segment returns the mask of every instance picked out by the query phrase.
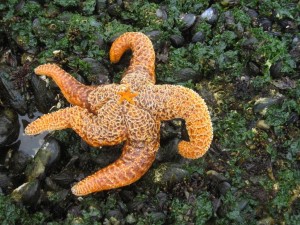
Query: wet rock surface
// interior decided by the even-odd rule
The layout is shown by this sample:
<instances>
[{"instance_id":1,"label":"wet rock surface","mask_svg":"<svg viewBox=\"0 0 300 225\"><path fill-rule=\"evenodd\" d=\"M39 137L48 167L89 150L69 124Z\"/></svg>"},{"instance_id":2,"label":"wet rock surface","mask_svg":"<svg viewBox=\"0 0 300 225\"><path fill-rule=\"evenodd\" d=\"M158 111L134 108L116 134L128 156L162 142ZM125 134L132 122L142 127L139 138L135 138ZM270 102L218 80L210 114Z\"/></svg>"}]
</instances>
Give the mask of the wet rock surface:
<instances>
[{"instance_id":1,"label":"wet rock surface","mask_svg":"<svg viewBox=\"0 0 300 225\"><path fill-rule=\"evenodd\" d=\"M0 147L6 146L11 144L17 140L19 133L20 126L17 113L13 110L8 108L7 109L0 107Z\"/></svg>"},{"instance_id":2,"label":"wet rock surface","mask_svg":"<svg viewBox=\"0 0 300 225\"><path fill-rule=\"evenodd\" d=\"M6 173L0 173L0 187L2 190L3 191L4 189L8 189L11 185L12 187L12 182L10 178L8 177Z\"/></svg>"},{"instance_id":3,"label":"wet rock surface","mask_svg":"<svg viewBox=\"0 0 300 225\"><path fill-rule=\"evenodd\" d=\"M28 180L37 179L41 179L45 177L46 170L50 168L54 163L58 161L61 153L60 152L60 148L59 144L56 139L49 137L47 138L46 138L43 144L39 150L37 152L32 161L27 167L25 173L27 177Z\"/></svg>"},{"instance_id":4,"label":"wet rock surface","mask_svg":"<svg viewBox=\"0 0 300 225\"><path fill-rule=\"evenodd\" d=\"M110 79L109 78L109 72L105 66L97 60L92 59L88 58L83 59L89 66L91 75L92 73L92 78L89 79L89 82L93 83L95 85L108 84Z\"/></svg>"},{"instance_id":5,"label":"wet rock surface","mask_svg":"<svg viewBox=\"0 0 300 225\"><path fill-rule=\"evenodd\" d=\"M53 90L48 88L46 82L39 78L33 74L31 74L31 85L33 89L35 104L39 112L45 113L49 112L50 108L55 104L55 94Z\"/></svg>"},{"instance_id":6,"label":"wet rock surface","mask_svg":"<svg viewBox=\"0 0 300 225\"><path fill-rule=\"evenodd\" d=\"M39 199L40 195L40 184L39 180L33 180L23 184L17 188L11 193L11 197L17 202L21 202L25 204L32 205L32 206L36 205Z\"/></svg>"},{"instance_id":7,"label":"wet rock surface","mask_svg":"<svg viewBox=\"0 0 300 225\"><path fill-rule=\"evenodd\" d=\"M9 169L11 173L16 174L22 174L32 158L31 156L26 153L22 151L13 151L11 157L11 158L9 161Z\"/></svg>"},{"instance_id":8,"label":"wet rock surface","mask_svg":"<svg viewBox=\"0 0 300 225\"><path fill-rule=\"evenodd\" d=\"M108 1L104 0L90 1L22 1L0 2L0 188L0 221L4 224L44 224L48 223L85 224L300 224L299 208L300 111L299 107L300 73L299 1L237 1L233 0L215 1ZM214 140L210 150L203 158L196 160L183 159L178 153L178 143L181 139L188 140L183 121L165 121L161 127L161 146L153 166L142 179L129 186L103 192L80 198L73 196L70 191L73 184L116 160L121 153L122 144L113 147L91 148L70 130L52 132L49 136L24 137L23 130L29 122L44 113L68 106L56 85L49 79L45 81L34 75L33 71L36 66L43 63L57 63L83 83L99 85L119 81L131 58L131 52L126 53L119 64L113 65L109 62L108 51L114 39L126 31L141 31L147 34L152 41L156 52L156 77L159 84L177 84L184 85L198 92L207 102L214 126Z\"/></svg>"},{"instance_id":9,"label":"wet rock surface","mask_svg":"<svg viewBox=\"0 0 300 225\"><path fill-rule=\"evenodd\" d=\"M14 73L13 68L10 68L6 66L2 66L1 68L0 66L0 94L1 100L2 98L4 102L9 105L20 113L25 114L27 110L27 106L24 94L22 92L19 88L16 87L12 77L13 71Z\"/></svg>"}]
</instances>

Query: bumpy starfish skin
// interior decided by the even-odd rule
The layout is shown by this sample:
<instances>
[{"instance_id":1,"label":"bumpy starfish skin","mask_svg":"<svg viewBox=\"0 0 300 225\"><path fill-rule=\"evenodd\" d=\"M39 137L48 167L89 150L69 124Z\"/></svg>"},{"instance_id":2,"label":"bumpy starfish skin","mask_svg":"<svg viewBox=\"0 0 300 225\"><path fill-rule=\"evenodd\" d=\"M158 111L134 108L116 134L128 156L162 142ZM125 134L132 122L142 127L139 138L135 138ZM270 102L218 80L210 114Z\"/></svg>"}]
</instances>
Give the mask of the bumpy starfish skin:
<instances>
[{"instance_id":1,"label":"bumpy starfish skin","mask_svg":"<svg viewBox=\"0 0 300 225\"><path fill-rule=\"evenodd\" d=\"M152 164L159 146L159 134L161 121L177 118L183 118L186 122L186 126L189 136L189 141L181 141L178 146L179 152L183 157L194 159L202 156L209 148L213 135L212 125L207 107L203 99L195 92L185 87L172 85L155 85L155 54L150 40L143 33L130 32L122 35L113 43L110 52L111 62L117 63L127 49L131 49L133 53L129 68L124 74L120 84L113 84L102 86L86 86L78 82L70 75L56 65L52 64L41 65L34 70L36 74L49 76L55 81L68 101L76 106L67 108L45 115L28 125L25 130L26 134L33 135L48 130L56 130L71 128L76 132L89 144L93 146L114 145L125 141L121 157L115 162L81 181L72 187L73 194L80 196L95 192L121 187L133 183L146 173Z\"/></svg>"}]
</instances>

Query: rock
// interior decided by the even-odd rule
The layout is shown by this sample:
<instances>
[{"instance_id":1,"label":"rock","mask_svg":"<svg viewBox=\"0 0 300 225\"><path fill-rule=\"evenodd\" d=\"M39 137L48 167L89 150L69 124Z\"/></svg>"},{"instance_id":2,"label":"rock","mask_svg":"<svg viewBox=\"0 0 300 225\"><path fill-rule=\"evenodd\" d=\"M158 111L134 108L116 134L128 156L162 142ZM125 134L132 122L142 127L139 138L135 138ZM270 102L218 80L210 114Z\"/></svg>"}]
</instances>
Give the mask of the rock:
<instances>
[{"instance_id":1,"label":"rock","mask_svg":"<svg viewBox=\"0 0 300 225\"><path fill-rule=\"evenodd\" d=\"M259 120L256 125L258 128L265 130L269 130L270 129L270 125L267 124L265 120Z\"/></svg>"},{"instance_id":2,"label":"rock","mask_svg":"<svg viewBox=\"0 0 300 225\"><path fill-rule=\"evenodd\" d=\"M238 206L240 211L244 210L247 206L249 201L247 200L241 200L238 202Z\"/></svg>"},{"instance_id":3,"label":"rock","mask_svg":"<svg viewBox=\"0 0 300 225\"><path fill-rule=\"evenodd\" d=\"M162 163L156 168L152 171L151 170L152 174L151 176L152 178L152 182L154 182L156 184L164 186L166 185L168 186L182 181L190 174L184 169L182 169L182 166L178 164L170 163Z\"/></svg>"},{"instance_id":4,"label":"rock","mask_svg":"<svg viewBox=\"0 0 300 225\"><path fill-rule=\"evenodd\" d=\"M103 36L100 32L96 32L96 37L97 37L95 41L95 44L100 48L98 49L102 49L105 48L105 44Z\"/></svg>"},{"instance_id":5,"label":"rock","mask_svg":"<svg viewBox=\"0 0 300 225\"><path fill-rule=\"evenodd\" d=\"M110 16L119 16L121 14L122 10L122 8L120 4L111 4L107 7L107 11Z\"/></svg>"},{"instance_id":6,"label":"rock","mask_svg":"<svg viewBox=\"0 0 300 225\"><path fill-rule=\"evenodd\" d=\"M245 40L241 43L241 45L242 47L247 50L255 50L258 43L258 40L255 38L249 38Z\"/></svg>"},{"instance_id":7,"label":"rock","mask_svg":"<svg viewBox=\"0 0 300 225\"><path fill-rule=\"evenodd\" d=\"M157 222L161 223L161 221L165 221L167 218L166 214L162 212L155 212L151 213L154 223L155 222Z\"/></svg>"},{"instance_id":8,"label":"rock","mask_svg":"<svg viewBox=\"0 0 300 225\"><path fill-rule=\"evenodd\" d=\"M175 78L176 82L186 82L190 80L193 81L198 81L196 80L200 77L198 73L191 68L186 68L182 69L177 72L176 71Z\"/></svg>"},{"instance_id":9,"label":"rock","mask_svg":"<svg viewBox=\"0 0 300 225\"><path fill-rule=\"evenodd\" d=\"M218 18L218 13L217 9L216 9L212 7L211 7L207 9L199 16L210 24L213 24L217 22Z\"/></svg>"},{"instance_id":10,"label":"rock","mask_svg":"<svg viewBox=\"0 0 300 225\"><path fill-rule=\"evenodd\" d=\"M166 20L168 17L166 9L162 8L160 8L156 10L156 16L161 19L164 20Z\"/></svg>"},{"instance_id":11,"label":"rock","mask_svg":"<svg viewBox=\"0 0 300 225\"><path fill-rule=\"evenodd\" d=\"M61 187L57 184L52 179L48 177L46 177L44 183L45 181L45 184L44 188L48 190L50 190L56 192L60 191L61 189Z\"/></svg>"},{"instance_id":12,"label":"rock","mask_svg":"<svg viewBox=\"0 0 300 225\"><path fill-rule=\"evenodd\" d=\"M173 138L179 137L181 130L182 124L182 120L178 119L170 121L163 121L161 125L160 136L162 141L164 142L168 140L175 139Z\"/></svg>"},{"instance_id":13,"label":"rock","mask_svg":"<svg viewBox=\"0 0 300 225\"><path fill-rule=\"evenodd\" d=\"M285 32L289 32L294 33L295 31L296 29L297 31L297 23L296 23L293 21L289 19L284 19L280 20L279 24L281 27Z\"/></svg>"},{"instance_id":14,"label":"rock","mask_svg":"<svg viewBox=\"0 0 300 225\"><path fill-rule=\"evenodd\" d=\"M195 33L192 38L191 41L193 43L201 42L202 44L205 40L205 34L203 32L199 31Z\"/></svg>"},{"instance_id":15,"label":"rock","mask_svg":"<svg viewBox=\"0 0 300 225\"><path fill-rule=\"evenodd\" d=\"M16 85L14 85L12 75L13 73L12 68L1 66L0 69L0 97L4 102L4 103L8 104L17 111L17 112L21 114L25 114L27 110L27 106L26 99L24 95L21 91L20 89L16 88Z\"/></svg>"},{"instance_id":16,"label":"rock","mask_svg":"<svg viewBox=\"0 0 300 225\"><path fill-rule=\"evenodd\" d=\"M18 63L17 60L17 59L16 55L12 53L11 49L10 49L6 51L5 51L0 58L0 63L3 64L7 65L11 67L16 68Z\"/></svg>"},{"instance_id":17,"label":"rock","mask_svg":"<svg viewBox=\"0 0 300 225\"><path fill-rule=\"evenodd\" d=\"M227 181L227 178L225 177L221 174L216 171L212 170L207 171L206 173L209 177L211 179L215 182L218 183L222 182Z\"/></svg>"},{"instance_id":18,"label":"rock","mask_svg":"<svg viewBox=\"0 0 300 225\"><path fill-rule=\"evenodd\" d=\"M35 35L39 37L44 37L42 36L46 33L44 32L45 28L41 27L41 23L39 18L35 18L32 22L32 29Z\"/></svg>"},{"instance_id":19,"label":"rock","mask_svg":"<svg viewBox=\"0 0 300 225\"><path fill-rule=\"evenodd\" d=\"M91 75L89 76L88 77L88 81L94 84L95 85L105 84L109 83L109 73L107 68L98 60L96 60L92 58L84 58L83 61L87 63L89 67L89 70Z\"/></svg>"},{"instance_id":20,"label":"rock","mask_svg":"<svg viewBox=\"0 0 300 225\"><path fill-rule=\"evenodd\" d=\"M270 73L273 78L280 78L285 74L282 71L283 63L284 62L280 60L271 65L270 69Z\"/></svg>"},{"instance_id":21,"label":"rock","mask_svg":"<svg viewBox=\"0 0 300 225\"><path fill-rule=\"evenodd\" d=\"M16 112L11 109L5 109L1 107L0 110L0 147L6 146L11 144L17 140L19 133L20 125L18 120L18 116Z\"/></svg>"},{"instance_id":22,"label":"rock","mask_svg":"<svg viewBox=\"0 0 300 225\"><path fill-rule=\"evenodd\" d=\"M75 173L76 169L75 171L74 167L72 171L72 167L68 167L67 165L67 167L62 170L62 171L57 174L51 175L51 180L57 184L65 188L68 188L72 182L74 182Z\"/></svg>"},{"instance_id":23,"label":"rock","mask_svg":"<svg viewBox=\"0 0 300 225\"><path fill-rule=\"evenodd\" d=\"M275 97L264 98L260 98L255 101L253 109L254 113L259 113L263 115L264 114L265 114L268 107L275 104L278 104L283 101L284 97L282 96L273 96Z\"/></svg>"},{"instance_id":24,"label":"rock","mask_svg":"<svg viewBox=\"0 0 300 225\"><path fill-rule=\"evenodd\" d=\"M51 175L49 179L48 176L46 179L49 187L53 187L51 188L54 189L58 188L57 184L65 188L69 188L71 183L74 182L74 178L77 171L75 165L73 165L77 162L78 162L79 157L77 156L73 156L69 161L67 164L59 173Z\"/></svg>"},{"instance_id":25,"label":"rock","mask_svg":"<svg viewBox=\"0 0 300 225\"><path fill-rule=\"evenodd\" d=\"M114 217L110 217L109 219L105 218L103 224L106 225L121 225L120 219L119 221L118 219Z\"/></svg>"},{"instance_id":26,"label":"rock","mask_svg":"<svg viewBox=\"0 0 300 225\"><path fill-rule=\"evenodd\" d=\"M160 208L163 208L164 205L167 204L168 196L168 194L164 192L161 192L157 193L155 197L159 200L158 204Z\"/></svg>"},{"instance_id":27,"label":"rock","mask_svg":"<svg viewBox=\"0 0 300 225\"><path fill-rule=\"evenodd\" d=\"M156 52L157 50L162 48L162 42L161 44L160 40L163 34L163 32L158 30L152 30L148 32L145 32L145 34L149 37L153 44L153 46L155 50Z\"/></svg>"},{"instance_id":28,"label":"rock","mask_svg":"<svg viewBox=\"0 0 300 225\"><path fill-rule=\"evenodd\" d=\"M182 158L181 157L178 153L178 144L180 140L178 138L174 138L169 141L165 141L163 142L167 144L162 145L156 156L156 160L160 161L161 162L174 161L178 161Z\"/></svg>"},{"instance_id":29,"label":"rock","mask_svg":"<svg viewBox=\"0 0 300 225\"><path fill-rule=\"evenodd\" d=\"M212 200L212 204L214 213L218 213L217 212L220 208L222 204L221 200L219 198L215 198Z\"/></svg>"},{"instance_id":30,"label":"rock","mask_svg":"<svg viewBox=\"0 0 300 225\"><path fill-rule=\"evenodd\" d=\"M106 215L106 217L110 219L110 218L114 218L118 220L118 221L122 221L124 218L122 217L124 217L121 211L117 208L115 209L109 210Z\"/></svg>"},{"instance_id":31,"label":"rock","mask_svg":"<svg viewBox=\"0 0 300 225\"><path fill-rule=\"evenodd\" d=\"M229 191L231 187L230 183L229 183L225 181L218 184L218 189L221 195L225 196L228 191Z\"/></svg>"},{"instance_id":32,"label":"rock","mask_svg":"<svg viewBox=\"0 0 300 225\"><path fill-rule=\"evenodd\" d=\"M238 0L223 0L219 3L223 6L226 7L232 7L240 4L240 1Z\"/></svg>"},{"instance_id":33,"label":"rock","mask_svg":"<svg viewBox=\"0 0 300 225\"><path fill-rule=\"evenodd\" d=\"M34 158L32 162L33 163L30 163L26 169L26 175L29 181L30 180L37 178L44 178L47 169L50 167L59 159L60 155L60 147L58 143L55 138L49 137L47 138L46 138L44 143L40 149L39 149Z\"/></svg>"},{"instance_id":34,"label":"rock","mask_svg":"<svg viewBox=\"0 0 300 225\"><path fill-rule=\"evenodd\" d=\"M292 40L291 46L293 47L298 46L296 45L300 43L300 36L296 35L295 35Z\"/></svg>"},{"instance_id":35,"label":"rock","mask_svg":"<svg viewBox=\"0 0 300 225\"><path fill-rule=\"evenodd\" d=\"M296 88L297 85L295 80L292 80L288 77L283 77L282 79L274 80L272 82L273 85L278 88L282 90L291 89Z\"/></svg>"},{"instance_id":36,"label":"rock","mask_svg":"<svg viewBox=\"0 0 300 225\"><path fill-rule=\"evenodd\" d=\"M188 29L194 24L196 20L196 16L195 15L191 13L186 13L188 14L183 14L180 16L180 20L182 23L181 29L183 30L187 30Z\"/></svg>"},{"instance_id":37,"label":"rock","mask_svg":"<svg viewBox=\"0 0 300 225\"><path fill-rule=\"evenodd\" d=\"M13 151L11 159L9 161L9 171L14 174L23 173L30 160L32 159L29 155L22 151Z\"/></svg>"},{"instance_id":38,"label":"rock","mask_svg":"<svg viewBox=\"0 0 300 225\"><path fill-rule=\"evenodd\" d=\"M271 31L272 27L272 21L270 19L266 18L260 18L258 21L259 26L260 26L262 27L264 31Z\"/></svg>"},{"instance_id":39,"label":"rock","mask_svg":"<svg viewBox=\"0 0 300 225\"><path fill-rule=\"evenodd\" d=\"M39 180L35 179L34 180L27 182L23 184L17 188L11 193L11 197L16 201L18 202L22 202L25 204L32 205L36 205L40 197L40 184Z\"/></svg>"},{"instance_id":40,"label":"rock","mask_svg":"<svg viewBox=\"0 0 300 225\"><path fill-rule=\"evenodd\" d=\"M22 0L17 3L19 4L16 4L15 9L16 11L20 11L23 10L25 3L25 2L26 1Z\"/></svg>"},{"instance_id":41,"label":"rock","mask_svg":"<svg viewBox=\"0 0 300 225\"><path fill-rule=\"evenodd\" d=\"M125 219L125 222L128 224L136 224L137 220L134 215L133 213L129 214L128 214Z\"/></svg>"},{"instance_id":42,"label":"rock","mask_svg":"<svg viewBox=\"0 0 300 225\"><path fill-rule=\"evenodd\" d=\"M287 125L289 125L297 123L299 120L299 115L295 112L291 112L289 119L287 121Z\"/></svg>"},{"instance_id":43,"label":"rock","mask_svg":"<svg viewBox=\"0 0 300 225\"><path fill-rule=\"evenodd\" d=\"M96 0L96 12L99 14L104 13L102 12L106 9L107 5L107 0Z\"/></svg>"},{"instance_id":44,"label":"rock","mask_svg":"<svg viewBox=\"0 0 300 225\"><path fill-rule=\"evenodd\" d=\"M238 38L242 38L244 34L245 30L245 29L241 22L239 22L236 24L235 33L236 34Z\"/></svg>"},{"instance_id":45,"label":"rock","mask_svg":"<svg viewBox=\"0 0 300 225\"><path fill-rule=\"evenodd\" d=\"M31 77L31 84L33 88L34 95L36 103L37 104L35 104L38 110L43 113L48 113L50 109L55 103L55 94L53 90L48 88L46 82L41 79L37 76L32 74Z\"/></svg>"},{"instance_id":46,"label":"rock","mask_svg":"<svg viewBox=\"0 0 300 225\"><path fill-rule=\"evenodd\" d=\"M252 77L260 74L261 72L261 71L258 65L254 62L250 61L249 63L248 61L247 70L249 72L249 76L253 76Z\"/></svg>"},{"instance_id":47,"label":"rock","mask_svg":"<svg viewBox=\"0 0 300 225\"><path fill-rule=\"evenodd\" d=\"M41 133L37 135L25 135L24 132L24 128L31 122L39 118L42 114L43 113L38 112L34 112L31 114L19 115L19 119L21 126L20 130L20 134L17 142L20 143L18 147L18 151L21 151L25 153L31 157L31 159L32 159L39 149L43 143L46 135L50 133L47 131Z\"/></svg>"},{"instance_id":48,"label":"rock","mask_svg":"<svg viewBox=\"0 0 300 225\"><path fill-rule=\"evenodd\" d=\"M267 217L262 219L261 218L258 222L257 220L257 225L274 225L275 223L274 219L271 217Z\"/></svg>"},{"instance_id":49,"label":"rock","mask_svg":"<svg viewBox=\"0 0 300 225\"><path fill-rule=\"evenodd\" d=\"M116 145L118 146L105 146L100 149L102 150L97 150L99 149L95 150L100 152L97 153L97 157L89 157L91 156L89 152L87 156L87 157L90 162L93 162L97 164L97 167L105 167L114 162L121 156L121 150L120 145ZM83 160L83 157L81 157L81 160Z\"/></svg>"},{"instance_id":50,"label":"rock","mask_svg":"<svg viewBox=\"0 0 300 225\"><path fill-rule=\"evenodd\" d=\"M5 189L9 188L12 184L12 183L11 179L7 176L8 175L2 172L0 172L0 187L1 189Z\"/></svg>"},{"instance_id":51,"label":"rock","mask_svg":"<svg viewBox=\"0 0 300 225\"><path fill-rule=\"evenodd\" d=\"M134 192L130 190L122 189L123 190L119 193L122 200L124 202L127 204L127 203L132 201L133 198L134 200L135 194Z\"/></svg>"},{"instance_id":52,"label":"rock","mask_svg":"<svg viewBox=\"0 0 300 225\"><path fill-rule=\"evenodd\" d=\"M171 43L173 47L178 48L183 46L185 42L184 38L180 35L171 35L170 38Z\"/></svg>"},{"instance_id":53,"label":"rock","mask_svg":"<svg viewBox=\"0 0 300 225\"><path fill-rule=\"evenodd\" d=\"M227 11L224 13L225 21L225 25L227 29L232 30L236 27L234 26L236 26L234 17L231 11Z\"/></svg>"},{"instance_id":54,"label":"rock","mask_svg":"<svg viewBox=\"0 0 300 225\"><path fill-rule=\"evenodd\" d=\"M252 20L252 24L253 26L257 26L258 24L258 19L259 15L257 11L253 9L249 8L246 8L245 10L248 15L251 19Z\"/></svg>"},{"instance_id":55,"label":"rock","mask_svg":"<svg viewBox=\"0 0 300 225\"><path fill-rule=\"evenodd\" d=\"M290 54L295 61L299 63L300 61L300 41L296 42L290 52Z\"/></svg>"}]
</instances>

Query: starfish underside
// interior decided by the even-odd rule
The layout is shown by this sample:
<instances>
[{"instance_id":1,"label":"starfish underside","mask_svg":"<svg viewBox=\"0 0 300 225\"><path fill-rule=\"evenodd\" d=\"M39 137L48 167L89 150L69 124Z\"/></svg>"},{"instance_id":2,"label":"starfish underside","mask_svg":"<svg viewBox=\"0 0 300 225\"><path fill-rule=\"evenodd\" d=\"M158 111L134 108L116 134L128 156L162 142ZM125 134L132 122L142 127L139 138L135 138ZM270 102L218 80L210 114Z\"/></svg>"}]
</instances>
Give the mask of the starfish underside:
<instances>
[{"instance_id":1,"label":"starfish underside","mask_svg":"<svg viewBox=\"0 0 300 225\"><path fill-rule=\"evenodd\" d=\"M148 37L141 33L135 32L129 32L120 36L113 44L110 51L110 58L113 63L118 62L125 51L131 49L133 53L129 68L124 74L120 84L113 84L101 86L87 86L80 83L69 74L54 64L44 64L35 69L36 74L49 76L55 81L68 101L75 106L65 108L43 116L27 126L24 133L34 135L47 130L56 130L71 128L76 132L91 146L115 145L125 141L121 156L117 161L89 176L72 187L73 194L80 196L95 192L121 187L133 183L146 173L152 164L159 146L159 133L161 121L181 118L185 120L190 141L181 141L178 146L179 152L183 157L194 159L201 157L209 148L213 135L211 121L207 107L203 99L195 92L185 87L173 85L155 85L155 53L151 42Z\"/></svg>"}]
</instances>

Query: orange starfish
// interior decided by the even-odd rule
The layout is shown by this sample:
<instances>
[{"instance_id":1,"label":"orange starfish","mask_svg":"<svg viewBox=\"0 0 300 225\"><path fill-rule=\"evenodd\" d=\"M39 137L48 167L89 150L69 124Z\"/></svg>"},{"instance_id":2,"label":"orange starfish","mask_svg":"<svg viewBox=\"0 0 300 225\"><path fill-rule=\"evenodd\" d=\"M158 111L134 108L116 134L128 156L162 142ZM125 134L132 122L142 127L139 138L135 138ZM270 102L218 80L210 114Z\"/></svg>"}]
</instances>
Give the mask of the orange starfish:
<instances>
[{"instance_id":1,"label":"orange starfish","mask_svg":"<svg viewBox=\"0 0 300 225\"><path fill-rule=\"evenodd\" d=\"M37 134L46 130L55 130L71 128L76 132L91 146L114 145L125 141L121 157L115 162L81 181L71 188L74 195L80 196L99 191L111 189L128 185L138 180L145 174L152 164L159 146L159 134L161 121L177 118L183 118L186 122L186 126L189 136L189 141L181 141L178 146L179 152L183 157L194 159L201 157L208 149L211 143L213 134L210 116L204 100L194 91L181 86L171 85L155 85L155 54L151 41L144 34L136 32L122 34L113 44L110 51L110 58L113 63L118 62L125 51L131 49L133 53L129 68L124 74L120 84L113 84L101 86L86 86L80 83L67 73L56 65L52 64L41 65L34 70L36 74L49 76L55 81L68 101L75 106L59 110L41 117L27 126L25 133L29 135Z\"/></svg>"}]
</instances>

